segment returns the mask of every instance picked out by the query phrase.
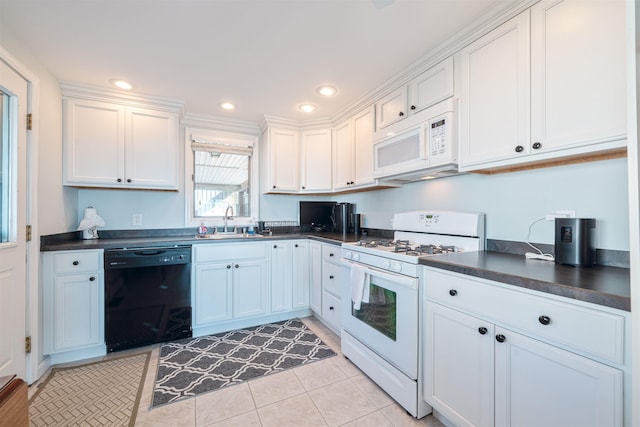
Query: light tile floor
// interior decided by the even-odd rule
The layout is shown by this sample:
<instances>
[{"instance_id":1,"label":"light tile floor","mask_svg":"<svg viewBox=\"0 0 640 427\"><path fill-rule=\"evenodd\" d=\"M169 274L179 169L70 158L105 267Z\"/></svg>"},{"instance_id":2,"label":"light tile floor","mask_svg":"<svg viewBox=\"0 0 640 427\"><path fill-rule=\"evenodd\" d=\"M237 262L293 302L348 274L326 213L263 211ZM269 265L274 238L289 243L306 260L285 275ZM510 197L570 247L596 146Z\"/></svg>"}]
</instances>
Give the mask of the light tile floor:
<instances>
[{"instance_id":1,"label":"light tile floor","mask_svg":"<svg viewBox=\"0 0 640 427\"><path fill-rule=\"evenodd\" d=\"M157 368L159 345L151 346L152 353L135 426L186 426L190 427L213 426L271 427L304 426L344 426L363 427L406 426L443 427L441 423L431 415L419 420L409 415L360 370L342 355L340 348L340 339L317 319L310 317L301 320L339 355L334 357L279 373L271 375L160 407L150 408L155 376ZM105 357L122 356L123 352ZM143 349L134 349L137 353Z\"/></svg>"}]
</instances>

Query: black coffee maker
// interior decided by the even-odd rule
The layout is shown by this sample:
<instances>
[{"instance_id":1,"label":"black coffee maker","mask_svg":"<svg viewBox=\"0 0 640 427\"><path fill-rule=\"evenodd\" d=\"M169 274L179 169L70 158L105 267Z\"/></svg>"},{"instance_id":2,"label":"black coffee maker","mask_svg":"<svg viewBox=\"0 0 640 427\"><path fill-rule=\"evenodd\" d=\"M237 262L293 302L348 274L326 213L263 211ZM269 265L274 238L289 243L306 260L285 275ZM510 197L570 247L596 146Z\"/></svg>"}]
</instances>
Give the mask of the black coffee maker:
<instances>
[{"instance_id":1,"label":"black coffee maker","mask_svg":"<svg viewBox=\"0 0 640 427\"><path fill-rule=\"evenodd\" d=\"M355 216L355 204L351 203L336 203L334 210L334 214L335 232L345 234L354 234L355 232L356 225L354 220Z\"/></svg>"}]
</instances>

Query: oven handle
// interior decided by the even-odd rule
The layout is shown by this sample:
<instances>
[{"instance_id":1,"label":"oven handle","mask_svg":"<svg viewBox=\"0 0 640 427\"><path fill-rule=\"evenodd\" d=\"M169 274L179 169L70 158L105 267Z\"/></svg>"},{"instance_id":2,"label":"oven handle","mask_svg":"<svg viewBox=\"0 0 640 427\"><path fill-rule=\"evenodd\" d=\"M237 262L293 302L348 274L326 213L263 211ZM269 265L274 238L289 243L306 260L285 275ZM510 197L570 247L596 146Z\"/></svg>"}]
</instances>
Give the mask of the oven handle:
<instances>
[{"instance_id":1,"label":"oven handle","mask_svg":"<svg viewBox=\"0 0 640 427\"><path fill-rule=\"evenodd\" d=\"M343 262L346 264L351 264L358 265L364 268L366 274L370 276L373 275L383 278L396 283L400 283L403 287L413 289L419 289L419 281L417 278L404 275L383 270L371 266L344 259L343 257Z\"/></svg>"}]
</instances>

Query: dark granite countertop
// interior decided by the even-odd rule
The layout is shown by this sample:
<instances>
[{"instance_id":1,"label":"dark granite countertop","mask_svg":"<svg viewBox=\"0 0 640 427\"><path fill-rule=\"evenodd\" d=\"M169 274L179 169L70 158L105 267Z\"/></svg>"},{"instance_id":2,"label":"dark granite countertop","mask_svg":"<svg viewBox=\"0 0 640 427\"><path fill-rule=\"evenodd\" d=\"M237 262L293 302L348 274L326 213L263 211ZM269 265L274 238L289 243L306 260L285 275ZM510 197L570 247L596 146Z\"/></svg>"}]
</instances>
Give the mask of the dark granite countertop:
<instances>
[{"instance_id":1,"label":"dark granite countertop","mask_svg":"<svg viewBox=\"0 0 640 427\"><path fill-rule=\"evenodd\" d=\"M523 256L496 252L469 252L420 258L420 264L485 279L574 299L623 310L630 311L630 277L628 269L602 266L587 268L579 268L557 264L548 261L527 259Z\"/></svg>"},{"instance_id":2,"label":"dark granite countertop","mask_svg":"<svg viewBox=\"0 0 640 427\"><path fill-rule=\"evenodd\" d=\"M240 235L236 238L214 239L199 239L195 237L195 233L187 235L163 235L153 236L147 235L152 233L138 233L132 232L130 238L119 235L90 240L72 238L68 234L75 235L75 233L69 233L61 238L42 238L40 250L46 251L104 249L137 248L144 247L146 248L181 245L230 243L264 241L270 240L311 239L327 243L338 244L345 242L353 242L359 240L361 236L351 235L345 235L338 233L289 233L268 235L251 238Z\"/></svg>"}]
</instances>

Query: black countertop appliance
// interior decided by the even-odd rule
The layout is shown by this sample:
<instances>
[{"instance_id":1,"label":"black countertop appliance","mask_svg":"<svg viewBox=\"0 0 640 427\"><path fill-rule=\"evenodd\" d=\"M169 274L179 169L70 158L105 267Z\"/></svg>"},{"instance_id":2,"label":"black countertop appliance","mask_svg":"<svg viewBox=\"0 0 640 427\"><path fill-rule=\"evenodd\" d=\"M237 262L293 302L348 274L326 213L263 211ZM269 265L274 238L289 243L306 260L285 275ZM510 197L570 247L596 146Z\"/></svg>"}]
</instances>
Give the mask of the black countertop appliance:
<instances>
[{"instance_id":1,"label":"black countertop appliance","mask_svg":"<svg viewBox=\"0 0 640 427\"><path fill-rule=\"evenodd\" d=\"M346 234L353 234L355 230L354 216L355 210L355 204L349 203L340 203L328 201L301 201L299 215L301 232L330 232Z\"/></svg>"},{"instance_id":2,"label":"black countertop appliance","mask_svg":"<svg viewBox=\"0 0 640 427\"><path fill-rule=\"evenodd\" d=\"M335 233L350 234L354 234L355 230L355 223L354 218L355 208L355 204L349 203L336 203L334 208L335 228Z\"/></svg>"}]
</instances>

